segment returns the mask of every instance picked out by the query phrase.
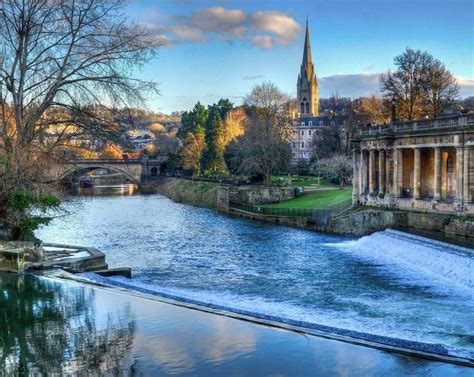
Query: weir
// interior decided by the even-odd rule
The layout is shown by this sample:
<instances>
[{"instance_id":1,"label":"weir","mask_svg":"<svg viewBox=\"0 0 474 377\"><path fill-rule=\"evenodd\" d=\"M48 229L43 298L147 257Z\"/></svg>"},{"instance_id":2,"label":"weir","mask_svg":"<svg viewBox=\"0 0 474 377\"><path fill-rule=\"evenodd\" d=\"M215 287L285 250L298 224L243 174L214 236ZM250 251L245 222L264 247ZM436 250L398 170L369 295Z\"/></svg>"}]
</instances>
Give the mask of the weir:
<instances>
[{"instance_id":1,"label":"weir","mask_svg":"<svg viewBox=\"0 0 474 377\"><path fill-rule=\"evenodd\" d=\"M398 267L401 274L408 272L414 278L418 278L422 275L429 279L442 280L445 284L473 293L474 289L474 251L471 249L395 230L389 229L382 232L376 232L369 236L365 236L357 240L331 244L329 246L340 248L352 253L356 256L376 263L393 265Z\"/></svg>"},{"instance_id":2,"label":"weir","mask_svg":"<svg viewBox=\"0 0 474 377\"><path fill-rule=\"evenodd\" d=\"M466 363L472 362L474 350L472 339L474 323L468 320L474 310L472 273L473 267L472 250L397 231L387 230L357 239L259 223L173 202L161 196L133 196L119 199L109 198L81 199L81 211L64 221L59 218L37 236L50 242L59 239L72 244L92 243L105 254L111 267L126 264L134 270L133 279L87 275L89 279L143 294L176 301L184 305L195 305L206 310L263 322L268 321L286 328L294 326L308 332L354 339L361 344L367 342L394 348L410 349L450 358L464 358ZM146 210L136 212L137 206Z\"/></svg>"},{"instance_id":3,"label":"weir","mask_svg":"<svg viewBox=\"0 0 474 377\"><path fill-rule=\"evenodd\" d=\"M468 365L474 365L474 347L458 348L442 343L430 343L412 339L405 333L399 337L389 336L377 330L375 326L363 331L326 324L320 316L303 315L302 307L293 307L255 298L251 299L234 294L221 294L189 289L182 289L145 283L137 279L125 279L121 277L108 278L92 273L84 273L79 276L107 285L133 290L141 294L149 295L197 309L293 330L302 331L311 334L393 351ZM474 292L474 282L473 278L474 264L474 250L395 230L388 229L356 240L325 244L330 247L336 248L343 253L347 252L384 268L394 267L391 271L397 270L407 280L423 282L427 280L436 281L435 289L443 289L445 293L454 289L459 294L471 297Z\"/></svg>"}]
</instances>

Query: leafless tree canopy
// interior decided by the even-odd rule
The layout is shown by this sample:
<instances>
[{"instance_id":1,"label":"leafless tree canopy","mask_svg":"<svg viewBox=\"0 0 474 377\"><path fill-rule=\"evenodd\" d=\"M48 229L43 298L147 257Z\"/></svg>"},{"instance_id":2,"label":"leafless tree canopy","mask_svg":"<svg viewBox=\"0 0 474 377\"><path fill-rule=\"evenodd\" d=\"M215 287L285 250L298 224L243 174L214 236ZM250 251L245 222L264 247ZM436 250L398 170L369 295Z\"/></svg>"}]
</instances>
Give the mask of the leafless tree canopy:
<instances>
[{"instance_id":1,"label":"leafless tree canopy","mask_svg":"<svg viewBox=\"0 0 474 377\"><path fill-rule=\"evenodd\" d=\"M113 128L107 120L106 106L122 106L142 101L145 94L156 89L156 84L132 78L132 71L152 58L161 42L155 39L142 27L130 23L124 15L125 0L2 0L0 7L0 89L2 148L12 164L21 164L19 154L32 153L36 156L49 152L74 130L82 129L100 131L102 125L110 132ZM101 112L93 111L100 105ZM59 128L60 132L52 132Z\"/></svg>"},{"instance_id":2,"label":"leafless tree canopy","mask_svg":"<svg viewBox=\"0 0 474 377\"><path fill-rule=\"evenodd\" d=\"M443 63L436 59L430 53L407 48L405 52L394 58L394 62L397 67L395 72L389 71L381 76L380 82L382 91L386 97L394 97L397 101L398 114L401 118L410 120L418 118L424 115L435 117L439 116L441 112L449 107L453 103L457 96L459 91L455 78L445 67Z\"/></svg>"},{"instance_id":3,"label":"leafless tree canopy","mask_svg":"<svg viewBox=\"0 0 474 377\"><path fill-rule=\"evenodd\" d=\"M278 171L287 169L291 156L290 146L288 140L292 130L289 117L288 108L289 97L283 93L272 83L266 82L253 88L252 92L247 96L245 101L248 108L246 132L234 145L234 159L238 161L238 172L246 174L260 174L264 179L266 183L270 183L272 174Z\"/></svg>"}]
</instances>

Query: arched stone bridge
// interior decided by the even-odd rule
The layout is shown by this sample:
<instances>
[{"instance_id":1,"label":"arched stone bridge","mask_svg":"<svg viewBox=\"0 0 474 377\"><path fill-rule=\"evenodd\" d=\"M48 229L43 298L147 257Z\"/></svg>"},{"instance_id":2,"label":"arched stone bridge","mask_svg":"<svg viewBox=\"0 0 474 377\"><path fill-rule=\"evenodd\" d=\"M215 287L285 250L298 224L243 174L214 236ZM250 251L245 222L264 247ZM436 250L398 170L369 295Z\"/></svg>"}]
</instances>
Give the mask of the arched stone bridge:
<instances>
[{"instance_id":1,"label":"arched stone bridge","mask_svg":"<svg viewBox=\"0 0 474 377\"><path fill-rule=\"evenodd\" d=\"M123 174L126 179L133 183L140 184L144 179L156 177L160 176L163 172L164 165L168 159L167 156L162 156L155 159L142 159L138 160L126 159L94 159L68 160L56 165L52 170L52 179L57 180L62 180L79 171L97 169L105 169L111 172L119 173Z\"/></svg>"}]
</instances>

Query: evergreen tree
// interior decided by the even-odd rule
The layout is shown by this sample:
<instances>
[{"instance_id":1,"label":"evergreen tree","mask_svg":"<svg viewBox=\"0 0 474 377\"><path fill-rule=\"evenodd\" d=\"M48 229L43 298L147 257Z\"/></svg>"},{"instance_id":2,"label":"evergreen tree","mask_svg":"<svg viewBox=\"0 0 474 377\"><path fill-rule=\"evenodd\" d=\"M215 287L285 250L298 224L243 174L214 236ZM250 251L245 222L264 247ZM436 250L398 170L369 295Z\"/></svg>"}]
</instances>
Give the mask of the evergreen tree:
<instances>
[{"instance_id":1,"label":"evergreen tree","mask_svg":"<svg viewBox=\"0 0 474 377\"><path fill-rule=\"evenodd\" d=\"M226 116L228 112L234 108L233 103L228 99L223 99L223 98L218 101L217 106L219 109L221 119L225 119Z\"/></svg>"},{"instance_id":2,"label":"evergreen tree","mask_svg":"<svg viewBox=\"0 0 474 377\"><path fill-rule=\"evenodd\" d=\"M209 106L209 116L206 129L206 140L207 148L202 163L203 167L208 170L217 171L225 171L224 152L225 147L224 142L224 124L221 115L221 108L217 105Z\"/></svg>"},{"instance_id":3,"label":"evergreen tree","mask_svg":"<svg viewBox=\"0 0 474 377\"><path fill-rule=\"evenodd\" d=\"M188 112L184 112L182 116L182 126L178 133L178 137L185 140L188 134L191 133L204 132L206 124L208 117L208 112L205 106L204 107L199 101L194 107L192 111Z\"/></svg>"}]
</instances>

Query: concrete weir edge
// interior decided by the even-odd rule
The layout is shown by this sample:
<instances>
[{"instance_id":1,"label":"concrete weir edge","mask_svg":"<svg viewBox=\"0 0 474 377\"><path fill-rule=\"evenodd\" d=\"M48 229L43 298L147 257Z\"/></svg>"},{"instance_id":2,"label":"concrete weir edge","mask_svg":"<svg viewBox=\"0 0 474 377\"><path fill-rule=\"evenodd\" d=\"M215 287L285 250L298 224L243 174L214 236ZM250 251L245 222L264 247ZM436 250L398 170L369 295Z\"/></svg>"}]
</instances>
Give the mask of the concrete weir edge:
<instances>
[{"instance_id":1,"label":"concrete weir edge","mask_svg":"<svg viewBox=\"0 0 474 377\"><path fill-rule=\"evenodd\" d=\"M446 346L439 344L432 344L376 335L338 328L285 318L229 308L222 305L210 304L196 300L186 300L181 297L134 286L91 273L85 273L80 276L62 271L42 277L65 280L82 285L92 285L102 289L123 293L133 296L165 303L177 306L241 320L253 323L333 340L395 353L470 367L474 369L474 352L466 357L450 354Z\"/></svg>"}]
</instances>

